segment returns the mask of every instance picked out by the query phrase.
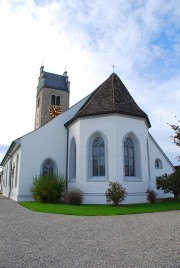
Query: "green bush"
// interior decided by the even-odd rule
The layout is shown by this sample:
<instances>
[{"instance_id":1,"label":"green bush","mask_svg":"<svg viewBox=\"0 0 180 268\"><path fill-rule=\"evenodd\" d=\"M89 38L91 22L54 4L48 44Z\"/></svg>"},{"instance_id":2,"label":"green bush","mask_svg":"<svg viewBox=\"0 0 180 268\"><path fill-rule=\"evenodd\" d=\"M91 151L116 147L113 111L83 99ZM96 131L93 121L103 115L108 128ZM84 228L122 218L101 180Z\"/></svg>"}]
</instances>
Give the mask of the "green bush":
<instances>
[{"instance_id":1,"label":"green bush","mask_svg":"<svg viewBox=\"0 0 180 268\"><path fill-rule=\"evenodd\" d=\"M74 205L78 205L82 204L83 200L83 197L84 193L80 190L76 188L72 188L74 189L69 189L66 194L65 199L65 203L68 204Z\"/></svg>"},{"instance_id":2,"label":"green bush","mask_svg":"<svg viewBox=\"0 0 180 268\"><path fill-rule=\"evenodd\" d=\"M147 200L151 203L155 203L157 200L156 196L157 198L157 194L152 190L149 189L146 191L147 195Z\"/></svg>"},{"instance_id":3,"label":"green bush","mask_svg":"<svg viewBox=\"0 0 180 268\"><path fill-rule=\"evenodd\" d=\"M127 194L125 190L126 189L121 186L123 185L121 185L117 182L109 182L109 187L106 192L106 199L107 203L112 203L114 205L118 205L123 201L124 201Z\"/></svg>"},{"instance_id":4,"label":"green bush","mask_svg":"<svg viewBox=\"0 0 180 268\"><path fill-rule=\"evenodd\" d=\"M33 183L31 189L32 194L33 198L37 201L50 203L57 202L61 201L62 198L66 188L66 181L64 176L62 175L40 175L38 178L37 176L33 178Z\"/></svg>"},{"instance_id":5,"label":"green bush","mask_svg":"<svg viewBox=\"0 0 180 268\"><path fill-rule=\"evenodd\" d=\"M157 177L156 182L156 186L158 190L160 189L164 191L164 193L172 193L174 194L174 198L178 198L180 195L180 168L177 168L175 172L168 175L166 172L164 175Z\"/></svg>"}]
</instances>

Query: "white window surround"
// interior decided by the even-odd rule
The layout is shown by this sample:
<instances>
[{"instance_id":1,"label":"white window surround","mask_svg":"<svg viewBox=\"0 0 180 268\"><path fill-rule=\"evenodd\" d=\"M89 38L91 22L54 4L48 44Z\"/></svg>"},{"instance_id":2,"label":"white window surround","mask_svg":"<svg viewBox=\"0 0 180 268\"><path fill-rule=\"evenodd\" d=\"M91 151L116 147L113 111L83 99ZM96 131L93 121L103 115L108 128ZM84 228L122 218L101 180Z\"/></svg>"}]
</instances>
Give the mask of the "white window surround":
<instances>
[{"instance_id":1,"label":"white window surround","mask_svg":"<svg viewBox=\"0 0 180 268\"><path fill-rule=\"evenodd\" d=\"M140 147L140 143L137 137L133 132L130 132L126 134L122 142L123 160L124 162L124 142L128 137L132 140L134 147L134 162L135 176L125 176L125 164L123 161L124 174L124 178L122 179L126 182L135 182L142 181L142 171L141 164Z\"/></svg>"},{"instance_id":2,"label":"white window surround","mask_svg":"<svg viewBox=\"0 0 180 268\"><path fill-rule=\"evenodd\" d=\"M96 182L108 181L108 144L106 136L100 131L96 131L88 138L87 143L87 159L86 163L87 169L87 181L98 181ZM92 149L93 143L96 138L98 138L98 137L102 138L104 142L105 148L105 176L93 176L93 163L92 158L93 160Z\"/></svg>"},{"instance_id":3,"label":"white window surround","mask_svg":"<svg viewBox=\"0 0 180 268\"><path fill-rule=\"evenodd\" d=\"M69 155L69 178L71 182L76 181L76 142L74 136L71 140L70 144Z\"/></svg>"}]
</instances>

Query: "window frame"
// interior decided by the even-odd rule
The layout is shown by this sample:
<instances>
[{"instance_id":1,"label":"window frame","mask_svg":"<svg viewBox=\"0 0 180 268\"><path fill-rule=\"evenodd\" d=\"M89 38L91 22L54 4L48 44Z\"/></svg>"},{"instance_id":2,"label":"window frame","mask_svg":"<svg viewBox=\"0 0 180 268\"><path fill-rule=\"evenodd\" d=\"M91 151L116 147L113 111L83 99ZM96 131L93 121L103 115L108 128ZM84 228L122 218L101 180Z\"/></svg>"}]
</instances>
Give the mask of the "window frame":
<instances>
[{"instance_id":1,"label":"window frame","mask_svg":"<svg viewBox=\"0 0 180 268\"><path fill-rule=\"evenodd\" d=\"M137 137L133 132L130 132L125 135L123 140L122 143L122 147L123 165L123 181L128 182L141 182L142 180L142 174L141 157L141 152L140 143ZM133 159L134 163L134 174L133 176L131 175L126 176L125 173L125 152L124 145L125 141L129 138L132 140L134 149L133 153L134 155Z\"/></svg>"},{"instance_id":2,"label":"window frame","mask_svg":"<svg viewBox=\"0 0 180 268\"><path fill-rule=\"evenodd\" d=\"M93 142L92 145L92 176L94 177L98 177L105 176L105 148L104 139L103 141L102 137L96 137ZM95 162L97 162L96 166L95 163ZM102 167L101 165L102 162Z\"/></svg>"},{"instance_id":3,"label":"window frame","mask_svg":"<svg viewBox=\"0 0 180 268\"><path fill-rule=\"evenodd\" d=\"M132 177L136 176L135 173L136 175L135 168L135 157L134 148L134 144L131 138L129 137L127 137L124 142L124 163L125 177L129 177L133 176Z\"/></svg>"},{"instance_id":4,"label":"window frame","mask_svg":"<svg viewBox=\"0 0 180 268\"><path fill-rule=\"evenodd\" d=\"M96 131L88 138L87 143L87 160L86 164L87 170L86 168L87 176L87 181L107 181L109 180L108 175L108 144L106 136L101 132L100 131ZM93 159L92 148L94 140L98 137L100 137L102 138L104 142L105 162L105 175L103 176L93 176Z\"/></svg>"}]
</instances>

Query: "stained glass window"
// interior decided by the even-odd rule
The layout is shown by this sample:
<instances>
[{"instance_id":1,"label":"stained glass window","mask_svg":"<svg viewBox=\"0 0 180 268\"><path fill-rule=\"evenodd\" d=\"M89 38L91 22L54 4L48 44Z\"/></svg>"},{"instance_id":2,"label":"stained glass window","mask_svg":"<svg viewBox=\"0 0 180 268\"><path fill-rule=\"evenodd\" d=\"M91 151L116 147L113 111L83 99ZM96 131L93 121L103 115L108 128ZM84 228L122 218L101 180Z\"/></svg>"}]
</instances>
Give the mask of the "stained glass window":
<instances>
[{"instance_id":1,"label":"stained glass window","mask_svg":"<svg viewBox=\"0 0 180 268\"><path fill-rule=\"evenodd\" d=\"M93 166L93 176L105 176L105 147L103 139L101 137L97 137L94 141L92 147Z\"/></svg>"},{"instance_id":2,"label":"stained glass window","mask_svg":"<svg viewBox=\"0 0 180 268\"><path fill-rule=\"evenodd\" d=\"M124 162L125 172L125 176L135 176L135 168L134 161L135 163L134 154L134 145L132 139L128 137L124 142Z\"/></svg>"},{"instance_id":3,"label":"stained glass window","mask_svg":"<svg viewBox=\"0 0 180 268\"><path fill-rule=\"evenodd\" d=\"M55 172L55 164L53 160L49 159L45 160L43 164L42 171L43 175L53 175Z\"/></svg>"}]
</instances>

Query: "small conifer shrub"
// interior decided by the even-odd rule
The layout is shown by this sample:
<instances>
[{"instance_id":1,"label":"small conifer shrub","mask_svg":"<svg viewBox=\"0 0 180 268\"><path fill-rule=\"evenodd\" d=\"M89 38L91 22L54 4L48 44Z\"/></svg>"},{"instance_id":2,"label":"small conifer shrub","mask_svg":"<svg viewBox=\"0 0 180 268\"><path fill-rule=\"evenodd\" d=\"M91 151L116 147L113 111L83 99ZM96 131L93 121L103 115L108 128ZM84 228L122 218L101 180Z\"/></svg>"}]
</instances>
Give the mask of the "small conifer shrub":
<instances>
[{"instance_id":1,"label":"small conifer shrub","mask_svg":"<svg viewBox=\"0 0 180 268\"><path fill-rule=\"evenodd\" d=\"M121 187L123 186L121 185L117 182L109 182L109 187L106 192L105 195L106 195L106 199L107 203L110 203L114 205L118 205L125 200L125 198L127 194L125 188Z\"/></svg>"}]
</instances>

